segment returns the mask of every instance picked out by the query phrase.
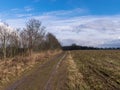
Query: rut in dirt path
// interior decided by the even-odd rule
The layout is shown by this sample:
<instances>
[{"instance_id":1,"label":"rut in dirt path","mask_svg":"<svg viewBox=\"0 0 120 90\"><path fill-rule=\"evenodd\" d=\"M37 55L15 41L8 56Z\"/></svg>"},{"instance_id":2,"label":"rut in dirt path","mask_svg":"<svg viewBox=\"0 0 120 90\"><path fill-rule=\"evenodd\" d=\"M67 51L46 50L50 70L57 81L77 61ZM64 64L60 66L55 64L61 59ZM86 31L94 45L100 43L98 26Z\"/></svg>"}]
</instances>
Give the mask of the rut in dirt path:
<instances>
[{"instance_id":1,"label":"rut in dirt path","mask_svg":"<svg viewBox=\"0 0 120 90\"><path fill-rule=\"evenodd\" d=\"M50 86L51 86L50 84L51 80L54 76L55 72L56 74L57 69L59 66L61 62L65 57L67 54L68 53L63 52L62 53L55 56L50 60L44 64L39 66L34 72L29 75L25 77L24 77L21 79L17 81L10 86L6 89L4 90L50 90Z\"/></svg>"},{"instance_id":2,"label":"rut in dirt path","mask_svg":"<svg viewBox=\"0 0 120 90\"><path fill-rule=\"evenodd\" d=\"M54 77L57 71L57 70L59 67L63 59L66 57L67 53L64 54L64 55L59 61L53 69L49 79L48 80L44 88L44 90L52 90L52 88L51 84L52 80Z\"/></svg>"}]
</instances>

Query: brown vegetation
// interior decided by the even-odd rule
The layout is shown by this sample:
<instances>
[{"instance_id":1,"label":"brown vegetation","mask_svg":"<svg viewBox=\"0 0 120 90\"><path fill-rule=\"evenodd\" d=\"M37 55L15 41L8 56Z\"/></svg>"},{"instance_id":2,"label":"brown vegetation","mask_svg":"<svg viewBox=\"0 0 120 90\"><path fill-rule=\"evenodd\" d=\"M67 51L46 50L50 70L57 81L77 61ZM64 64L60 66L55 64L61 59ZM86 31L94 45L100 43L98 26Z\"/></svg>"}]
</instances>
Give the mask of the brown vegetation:
<instances>
[{"instance_id":1,"label":"brown vegetation","mask_svg":"<svg viewBox=\"0 0 120 90\"><path fill-rule=\"evenodd\" d=\"M45 30L45 28L39 20L35 19L31 19L26 23L26 27L25 28L20 30L21 29L14 29L10 27L8 27L10 26L4 23L0 25L0 58L3 58L5 60L6 58L13 57L17 55L20 55L25 56L26 54L26 53L30 55L33 53L31 52L37 52L51 50L60 49L60 44L54 35L50 33L46 33Z\"/></svg>"},{"instance_id":2,"label":"brown vegetation","mask_svg":"<svg viewBox=\"0 0 120 90\"><path fill-rule=\"evenodd\" d=\"M78 51L70 51L67 56L62 62L60 66L57 71L58 72L54 75L54 79L52 79L52 86L53 88L49 90L119 90L120 88L120 51L114 50L80 50Z\"/></svg>"},{"instance_id":3,"label":"brown vegetation","mask_svg":"<svg viewBox=\"0 0 120 90\"><path fill-rule=\"evenodd\" d=\"M51 79L49 87L49 89L44 89L47 90L89 90L89 88L86 84L83 79L83 75L79 72L79 69L78 69L76 64L72 58L71 55L70 51L69 53L67 53L59 65L59 66L54 73L54 74Z\"/></svg>"},{"instance_id":4,"label":"brown vegetation","mask_svg":"<svg viewBox=\"0 0 120 90\"><path fill-rule=\"evenodd\" d=\"M120 88L120 51L118 50L119 51L111 50L103 50L99 51L95 50L91 51L93 50L85 50L81 51L72 51L72 56L75 62L76 63L80 73L83 75L83 79L87 86L91 88L89 89L87 90L119 90Z\"/></svg>"},{"instance_id":5,"label":"brown vegetation","mask_svg":"<svg viewBox=\"0 0 120 90\"><path fill-rule=\"evenodd\" d=\"M39 65L44 63L45 62L49 60L49 58L50 58L56 54L58 54L60 50L60 44L54 35L49 33L47 34L45 31L45 27L43 26L42 25L40 21L35 19L31 19L26 23L26 27L23 29L22 30L18 29L14 29L10 27L9 26L8 24L4 23L0 25L0 88L1 88L6 85L10 82L17 79L20 76L25 72L35 66L39 63Z\"/></svg>"},{"instance_id":6,"label":"brown vegetation","mask_svg":"<svg viewBox=\"0 0 120 90\"><path fill-rule=\"evenodd\" d=\"M39 65L44 63L50 59L50 57L52 57L57 54L61 52L59 51L46 51L48 52L40 53L33 53L31 56L25 57L18 56L14 58L9 59L2 61L4 60L0 60L0 88L1 88L9 83L14 80L15 80L20 76L27 71L28 71L33 68L36 64L40 64Z\"/></svg>"}]
</instances>

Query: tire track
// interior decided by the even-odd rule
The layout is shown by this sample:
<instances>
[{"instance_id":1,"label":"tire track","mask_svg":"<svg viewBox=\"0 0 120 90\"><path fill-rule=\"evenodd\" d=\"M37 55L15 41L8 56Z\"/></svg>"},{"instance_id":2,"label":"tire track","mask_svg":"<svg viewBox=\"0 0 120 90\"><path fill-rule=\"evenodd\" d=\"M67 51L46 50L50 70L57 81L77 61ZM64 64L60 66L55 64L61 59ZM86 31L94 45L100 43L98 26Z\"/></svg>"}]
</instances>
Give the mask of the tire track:
<instances>
[{"instance_id":1,"label":"tire track","mask_svg":"<svg viewBox=\"0 0 120 90\"><path fill-rule=\"evenodd\" d=\"M29 75L23 77L19 80L18 80L6 89L4 90L45 90L43 89L47 90L51 90L49 89L51 80L59 67L60 64L67 54L68 53L63 52L55 56L51 59L42 65L41 65L36 69Z\"/></svg>"},{"instance_id":2,"label":"tire track","mask_svg":"<svg viewBox=\"0 0 120 90\"><path fill-rule=\"evenodd\" d=\"M103 83L105 83L106 87L111 89L114 90L120 90L120 84L118 83L117 82L117 81L110 77L112 76L109 75L100 68L99 69L99 65L98 67L95 63L88 60L84 61L85 60L81 60L82 64L84 64L86 69L88 72L86 73L83 71L85 77L87 74L90 75L88 73L94 74L96 78L102 80ZM91 89L96 89L92 87L91 87ZM87 82L90 82L88 80L86 79ZM89 83L89 84L90 84L91 83ZM106 90L106 89L105 88L105 90Z\"/></svg>"},{"instance_id":3,"label":"tire track","mask_svg":"<svg viewBox=\"0 0 120 90\"><path fill-rule=\"evenodd\" d=\"M57 71L57 70L59 67L63 59L66 57L67 53L67 51L60 59L59 61L53 69L49 79L48 80L44 88L44 90L52 90L51 86L51 82L54 77L54 76Z\"/></svg>"}]
</instances>

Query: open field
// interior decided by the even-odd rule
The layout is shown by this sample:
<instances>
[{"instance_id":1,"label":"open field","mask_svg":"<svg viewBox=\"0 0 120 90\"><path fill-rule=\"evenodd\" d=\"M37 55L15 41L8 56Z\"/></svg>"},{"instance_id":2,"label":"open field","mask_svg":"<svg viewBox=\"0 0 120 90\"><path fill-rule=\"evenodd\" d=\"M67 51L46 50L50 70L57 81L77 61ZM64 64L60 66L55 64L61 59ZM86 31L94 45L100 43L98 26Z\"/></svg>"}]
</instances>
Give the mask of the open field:
<instances>
[{"instance_id":1,"label":"open field","mask_svg":"<svg viewBox=\"0 0 120 90\"><path fill-rule=\"evenodd\" d=\"M38 63L38 64L35 68L35 64L32 68L34 68L30 70L30 73L25 76L24 74L19 80L17 80L12 84L8 85L7 89L4 90L8 90L52 90L120 90L120 51L114 50L80 50L78 51L71 51L59 53L57 53L53 55L47 55L51 57L49 58L43 63Z\"/></svg>"},{"instance_id":2,"label":"open field","mask_svg":"<svg viewBox=\"0 0 120 90\"><path fill-rule=\"evenodd\" d=\"M71 54L73 59L76 64L78 69L79 69L79 74L80 72L83 77L83 79L86 85L83 86L86 88L90 88L86 90L120 90L120 52L119 50L114 51L113 49L113 51L107 50L108 51L103 50L103 51L98 50L100 51L92 50L94 51L90 50L85 50L81 51L71 51ZM76 89L74 90L78 90L80 89Z\"/></svg>"}]
</instances>

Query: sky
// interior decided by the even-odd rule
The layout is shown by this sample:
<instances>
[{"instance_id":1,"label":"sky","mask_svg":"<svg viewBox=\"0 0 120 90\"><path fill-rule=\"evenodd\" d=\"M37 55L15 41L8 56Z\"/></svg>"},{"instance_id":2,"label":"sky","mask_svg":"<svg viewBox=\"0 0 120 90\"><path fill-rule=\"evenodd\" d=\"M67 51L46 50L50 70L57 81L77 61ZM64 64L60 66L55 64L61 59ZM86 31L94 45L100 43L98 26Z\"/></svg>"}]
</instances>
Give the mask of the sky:
<instances>
[{"instance_id":1,"label":"sky","mask_svg":"<svg viewBox=\"0 0 120 90\"><path fill-rule=\"evenodd\" d=\"M63 46L64 45L70 45L73 43L80 45L99 47L120 47L120 0L1 0L0 3L0 21L3 22L7 22L11 27L16 28L24 28L27 21L32 18L39 19L42 23L42 25L46 27L46 32L50 32L54 34Z\"/></svg>"}]
</instances>

